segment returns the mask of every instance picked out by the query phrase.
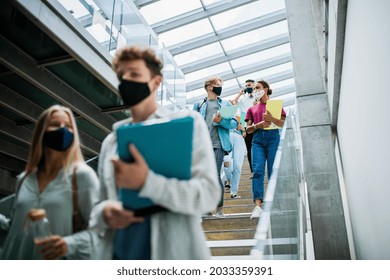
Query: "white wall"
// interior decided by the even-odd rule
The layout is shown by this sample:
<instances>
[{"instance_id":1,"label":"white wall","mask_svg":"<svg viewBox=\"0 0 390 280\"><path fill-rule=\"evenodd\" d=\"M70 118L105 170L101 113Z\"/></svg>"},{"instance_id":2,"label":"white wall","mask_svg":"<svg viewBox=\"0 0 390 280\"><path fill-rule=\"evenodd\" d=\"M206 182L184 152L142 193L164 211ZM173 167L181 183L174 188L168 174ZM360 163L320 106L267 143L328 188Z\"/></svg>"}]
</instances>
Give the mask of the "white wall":
<instances>
[{"instance_id":1,"label":"white wall","mask_svg":"<svg viewBox=\"0 0 390 280\"><path fill-rule=\"evenodd\" d=\"M390 0L355 0L348 1L344 57L338 119L338 134L348 197L357 257L359 259L390 259L390 115L389 108L390 100Z\"/></svg>"}]
</instances>

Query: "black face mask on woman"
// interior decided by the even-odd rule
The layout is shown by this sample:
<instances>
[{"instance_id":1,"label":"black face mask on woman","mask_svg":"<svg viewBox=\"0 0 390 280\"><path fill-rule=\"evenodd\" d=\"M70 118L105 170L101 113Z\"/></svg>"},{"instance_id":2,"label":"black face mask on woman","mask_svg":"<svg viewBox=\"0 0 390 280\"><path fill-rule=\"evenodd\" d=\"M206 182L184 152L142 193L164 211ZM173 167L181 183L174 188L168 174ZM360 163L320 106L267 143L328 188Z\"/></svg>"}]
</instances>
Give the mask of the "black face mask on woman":
<instances>
[{"instance_id":1,"label":"black face mask on woman","mask_svg":"<svg viewBox=\"0 0 390 280\"><path fill-rule=\"evenodd\" d=\"M147 81L146 83L142 83L126 80L122 80L118 87L120 95L122 99L124 104L131 107L139 103L149 96L151 93Z\"/></svg>"},{"instance_id":2,"label":"black face mask on woman","mask_svg":"<svg viewBox=\"0 0 390 280\"><path fill-rule=\"evenodd\" d=\"M44 133L42 141L43 145L54 150L62 152L67 150L72 144L74 139L74 134L67 129L69 128L63 127L53 131L48 131Z\"/></svg>"}]
</instances>

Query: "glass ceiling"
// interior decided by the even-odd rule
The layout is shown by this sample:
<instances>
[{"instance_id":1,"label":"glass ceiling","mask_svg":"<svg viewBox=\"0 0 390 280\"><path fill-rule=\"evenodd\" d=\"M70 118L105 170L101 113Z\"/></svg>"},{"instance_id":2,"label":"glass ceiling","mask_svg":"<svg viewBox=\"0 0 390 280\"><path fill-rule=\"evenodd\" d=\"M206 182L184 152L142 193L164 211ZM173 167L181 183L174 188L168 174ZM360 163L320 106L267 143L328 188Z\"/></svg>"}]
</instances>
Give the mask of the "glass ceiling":
<instances>
[{"instance_id":1,"label":"glass ceiling","mask_svg":"<svg viewBox=\"0 0 390 280\"><path fill-rule=\"evenodd\" d=\"M161 41L168 49L185 75L187 105L192 107L193 103L203 99L205 95L203 84L206 79L211 76L221 76L224 81L222 97L228 99L234 97L245 84L245 80L250 78L255 80L264 79L269 82L274 92L273 97L285 100L284 106L294 105L295 89L284 0L188 0L184 1L170 0L134 0L134 4L138 7L141 14L156 33Z\"/></svg>"}]
</instances>

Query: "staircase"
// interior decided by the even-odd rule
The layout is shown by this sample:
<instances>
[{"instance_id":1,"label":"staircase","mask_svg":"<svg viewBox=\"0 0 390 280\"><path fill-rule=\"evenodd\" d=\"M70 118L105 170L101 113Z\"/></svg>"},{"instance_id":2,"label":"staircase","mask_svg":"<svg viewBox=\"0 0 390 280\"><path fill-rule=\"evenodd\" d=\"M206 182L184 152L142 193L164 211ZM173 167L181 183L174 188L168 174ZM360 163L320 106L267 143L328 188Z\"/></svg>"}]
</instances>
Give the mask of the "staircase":
<instances>
[{"instance_id":1,"label":"staircase","mask_svg":"<svg viewBox=\"0 0 390 280\"><path fill-rule=\"evenodd\" d=\"M252 195L252 181L250 178L251 174L249 164L246 157L244 161L238 191L238 195L242 197L238 199L232 199L229 193L225 192L224 199L224 211L225 217L219 218L212 216L202 218L202 223L209 247L210 247L213 259L250 259L250 250L255 245L255 241L254 237L258 221L258 219L250 220L250 216L254 206Z\"/></svg>"}]
</instances>

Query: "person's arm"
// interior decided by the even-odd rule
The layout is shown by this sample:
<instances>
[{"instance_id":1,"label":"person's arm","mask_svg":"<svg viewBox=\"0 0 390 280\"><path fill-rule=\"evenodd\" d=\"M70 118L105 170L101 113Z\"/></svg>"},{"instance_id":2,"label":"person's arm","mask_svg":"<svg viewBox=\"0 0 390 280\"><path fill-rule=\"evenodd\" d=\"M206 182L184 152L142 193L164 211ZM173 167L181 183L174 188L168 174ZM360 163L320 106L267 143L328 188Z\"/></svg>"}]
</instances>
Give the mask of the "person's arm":
<instances>
[{"instance_id":1,"label":"person's arm","mask_svg":"<svg viewBox=\"0 0 390 280\"><path fill-rule=\"evenodd\" d=\"M238 125L236 129L238 131L243 135L244 133L245 135L245 129L240 122L239 124L238 122Z\"/></svg>"},{"instance_id":2,"label":"person's arm","mask_svg":"<svg viewBox=\"0 0 390 280\"><path fill-rule=\"evenodd\" d=\"M236 119L237 118L224 118L220 116L220 113L218 116L214 116L213 121L217 126L221 126L226 129L231 130L229 129L234 129L237 127L238 123ZM231 106L231 104L229 103L222 103L222 106Z\"/></svg>"},{"instance_id":3,"label":"person's arm","mask_svg":"<svg viewBox=\"0 0 390 280\"><path fill-rule=\"evenodd\" d=\"M191 114L194 118L193 146L192 155L191 176L191 180L180 180L173 178L167 178L154 172L149 170L145 183L140 191L140 196L146 197L150 198L153 202L164 207L173 212L192 215L206 213L215 209L219 201L221 193L218 181L217 169L213 150L207 126L199 114Z\"/></svg>"},{"instance_id":4,"label":"person's arm","mask_svg":"<svg viewBox=\"0 0 390 280\"><path fill-rule=\"evenodd\" d=\"M238 123L236 119L234 118L229 118L231 119L225 118L221 118L220 123L219 121L218 125L221 126L226 129L235 129L237 127Z\"/></svg>"},{"instance_id":5,"label":"person's arm","mask_svg":"<svg viewBox=\"0 0 390 280\"><path fill-rule=\"evenodd\" d=\"M145 197L150 199L155 203L173 212L190 215L199 215L214 210L219 202L221 192L218 181L217 169L209 132L208 128L201 115L191 111L189 113L194 119L191 171L191 178L188 180L181 180L174 178L168 178L162 175L156 173L150 169L142 156L135 146L130 146L130 152L134 159L134 163L126 163L119 160L113 161L115 172L116 183L124 188L138 190L141 197Z\"/></svg>"},{"instance_id":6,"label":"person's arm","mask_svg":"<svg viewBox=\"0 0 390 280\"><path fill-rule=\"evenodd\" d=\"M247 124L246 129L246 133L250 134L259 129L263 129L270 126L271 123L262 121L263 122L254 123L252 110L253 107L250 108L249 108L246 115L245 120Z\"/></svg>"},{"instance_id":7,"label":"person's arm","mask_svg":"<svg viewBox=\"0 0 390 280\"><path fill-rule=\"evenodd\" d=\"M270 122L266 122L264 121L253 124L251 120L246 123L248 124L246 130L248 134L252 133L257 130L266 128L270 126Z\"/></svg>"},{"instance_id":8,"label":"person's arm","mask_svg":"<svg viewBox=\"0 0 390 280\"><path fill-rule=\"evenodd\" d=\"M236 105L238 102L239 98L243 95L244 95L244 89L241 89L237 95L236 94L235 98L230 101L233 105Z\"/></svg>"},{"instance_id":9,"label":"person's arm","mask_svg":"<svg viewBox=\"0 0 390 280\"><path fill-rule=\"evenodd\" d=\"M143 221L143 218L134 216L134 212L124 209L121 202L119 202L116 193L117 192L115 184L115 180L112 180L112 186L107 184L106 180L104 180L105 176L105 172L111 172L111 170L107 170L108 167L106 161L110 159L112 156L109 151L113 141L113 134L109 134L103 142L99 157L98 170L98 174L100 179L99 202L95 204L91 212L89 223L89 226L95 229L98 233L98 235L102 237L106 235L106 231L110 229L117 229L124 228L133 223L138 223ZM115 177L113 168L111 176Z\"/></svg>"},{"instance_id":10,"label":"person's arm","mask_svg":"<svg viewBox=\"0 0 390 280\"><path fill-rule=\"evenodd\" d=\"M280 120L272 116L272 115L268 110L267 112L263 114L263 119L268 122L272 122L273 123L279 127L283 127L285 119L285 117L286 116L282 115Z\"/></svg>"}]
</instances>

